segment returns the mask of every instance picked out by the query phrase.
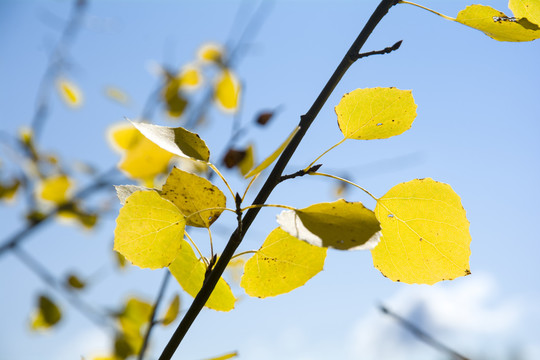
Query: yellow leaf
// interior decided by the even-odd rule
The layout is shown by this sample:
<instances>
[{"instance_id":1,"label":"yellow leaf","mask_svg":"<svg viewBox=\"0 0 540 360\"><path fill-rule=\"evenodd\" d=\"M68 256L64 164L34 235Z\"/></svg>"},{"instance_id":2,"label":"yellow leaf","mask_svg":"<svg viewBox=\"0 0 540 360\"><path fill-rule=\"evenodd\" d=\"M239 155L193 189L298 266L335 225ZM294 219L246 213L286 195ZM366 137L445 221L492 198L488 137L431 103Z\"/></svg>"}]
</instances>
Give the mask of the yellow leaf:
<instances>
[{"instance_id":1,"label":"yellow leaf","mask_svg":"<svg viewBox=\"0 0 540 360\"><path fill-rule=\"evenodd\" d=\"M388 88L376 88L358 89L344 95L339 103L335 108L339 127L345 138L362 140L383 139L398 135L404 132L410 128L416 116L416 105L410 90L400 90L393 87Z\"/></svg>"},{"instance_id":2,"label":"yellow leaf","mask_svg":"<svg viewBox=\"0 0 540 360\"><path fill-rule=\"evenodd\" d=\"M204 141L195 133L189 131L181 127L174 128L144 123L140 123L132 122L133 125L148 139L163 149L181 157L191 158L207 162L209 159L210 153Z\"/></svg>"},{"instance_id":3,"label":"yellow leaf","mask_svg":"<svg viewBox=\"0 0 540 360\"><path fill-rule=\"evenodd\" d=\"M118 166L123 171L132 178L148 181L153 179L154 177L167 171L169 162L173 156L172 153L163 149L149 140L144 136L135 128L130 125L123 125L113 127L109 132L109 137L112 146L123 154L122 158Z\"/></svg>"},{"instance_id":4,"label":"yellow leaf","mask_svg":"<svg viewBox=\"0 0 540 360\"><path fill-rule=\"evenodd\" d=\"M177 317L179 313L180 299L178 293L173 299L170 304L163 318L162 323L164 326L171 324Z\"/></svg>"},{"instance_id":5,"label":"yellow leaf","mask_svg":"<svg viewBox=\"0 0 540 360\"><path fill-rule=\"evenodd\" d=\"M374 265L387 277L394 281L413 283L432 284L442 280L451 280L457 277L470 274L469 266L470 242L469 223L459 197L449 185L428 178L399 184L394 187L378 200L375 213L382 226L382 240L372 251Z\"/></svg>"},{"instance_id":6,"label":"yellow leaf","mask_svg":"<svg viewBox=\"0 0 540 360\"><path fill-rule=\"evenodd\" d=\"M81 106L83 100L82 93L78 87L72 82L65 79L58 79L57 82L57 88L61 96L65 103L71 107L77 108Z\"/></svg>"},{"instance_id":7,"label":"yellow leaf","mask_svg":"<svg viewBox=\"0 0 540 360\"><path fill-rule=\"evenodd\" d=\"M187 90L193 90L197 88L201 85L203 78L200 69L196 66L189 64L183 67L180 72L178 76L179 83L181 88Z\"/></svg>"},{"instance_id":8,"label":"yellow leaf","mask_svg":"<svg viewBox=\"0 0 540 360\"><path fill-rule=\"evenodd\" d=\"M170 201L186 216L186 225L198 227L204 227L208 228L220 215L226 205L226 198L220 189L207 180L197 175L183 171L174 167L162 188L161 196ZM203 211L210 208L211 210Z\"/></svg>"},{"instance_id":9,"label":"yellow leaf","mask_svg":"<svg viewBox=\"0 0 540 360\"><path fill-rule=\"evenodd\" d=\"M119 252L135 265L142 268L149 268L154 269L168 266L176 257L180 250L185 224L185 218L178 208L169 201L163 198L156 191L137 191L126 199L125 205L121 209L116 221L114 249Z\"/></svg>"},{"instance_id":10,"label":"yellow leaf","mask_svg":"<svg viewBox=\"0 0 540 360\"><path fill-rule=\"evenodd\" d=\"M133 336L139 334L142 327L149 322L152 311L152 305L147 302L131 296L126 302L124 309L118 315L118 320L124 333Z\"/></svg>"},{"instance_id":11,"label":"yellow leaf","mask_svg":"<svg viewBox=\"0 0 540 360\"><path fill-rule=\"evenodd\" d=\"M204 62L215 63L221 63L223 58L223 48L221 45L214 43L205 43L198 49L197 54L198 58Z\"/></svg>"},{"instance_id":12,"label":"yellow leaf","mask_svg":"<svg viewBox=\"0 0 540 360\"><path fill-rule=\"evenodd\" d=\"M179 78L171 76L168 77L162 92L163 99L168 111L170 116L175 117L180 117L183 113L188 103L180 91L181 82Z\"/></svg>"},{"instance_id":13,"label":"yellow leaf","mask_svg":"<svg viewBox=\"0 0 540 360\"><path fill-rule=\"evenodd\" d=\"M271 165L284 150L293 138L300 128L301 127L296 127L293 131L283 143L269 156L263 161L255 168L250 171L245 176L245 178L248 178L258 174Z\"/></svg>"},{"instance_id":14,"label":"yellow leaf","mask_svg":"<svg viewBox=\"0 0 540 360\"><path fill-rule=\"evenodd\" d=\"M215 357L213 357L206 360L225 360L237 357L238 355L238 353L236 352L232 352L227 354Z\"/></svg>"},{"instance_id":15,"label":"yellow leaf","mask_svg":"<svg viewBox=\"0 0 540 360\"><path fill-rule=\"evenodd\" d=\"M540 28L535 24L524 18L512 18L499 11L488 6L480 5L470 5L458 13L455 21L483 32L490 37L496 40L501 41L516 42L531 41L540 38Z\"/></svg>"},{"instance_id":16,"label":"yellow leaf","mask_svg":"<svg viewBox=\"0 0 540 360\"><path fill-rule=\"evenodd\" d=\"M515 17L526 18L528 21L537 25L540 25L540 1L536 0L510 0L508 6L512 11Z\"/></svg>"},{"instance_id":17,"label":"yellow leaf","mask_svg":"<svg viewBox=\"0 0 540 360\"><path fill-rule=\"evenodd\" d=\"M47 296L41 295L38 299L38 307L37 312L34 316L32 320L31 326L32 330L48 329L56 324L61 320L62 316L61 312L58 306Z\"/></svg>"},{"instance_id":18,"label":"yellow leaf","mask_svg":"<svg viewBox=\"0 0 540 360\"><path fill-rule=\"evenodd\" d=\"M183 289L190 295L195 297L201 288L205 277L206 267L195 255L190 245L183 239L180 253L169 267L170 272L177 280ZM220 311L229 311L233 309L236 300L228 284L221 278L218 282L214 290L210 296L205 306L212 309Z\"/></svg>"},{"instance_id":19,"label":"yellow leaf","mask_svg":"<svg viewBox=\"0 0 540 360\"><path fill-rule=\"evenodd\" d=\"M311 245L290 235L280 228L276 228L270 233L261 247L246 263L240 286L244 288L248 295L263 298L287 293L303 285L310 279L322 270L326 256L327 249Z\"/></svg>"},{"instance_id":20,"label":"yellow leaf","mask_svg":"<svg viewBox=\"0 0 540 360\"><path fill-rule=\"evenodd\" d=\"M218 77L215 87L214 92L214 97L216 102L223 111L230 112L235 112L238 106L241 88L240 83L236 76L228 69L224 69Z\"/></svg>"},{"instance_id":21,"label":"yellow leaf","mask_svg":"<svg viewBox=\"0 0 540 360\"><path fill-rule=\"evenodd\" d=\"M277 221L282 229L291 235L310 244L321 247L330 247L341 250L348 250L371 249L378 243L380 235L380 225L373 212L365 207L359 202L348 202L341 199L331 203L323 203L315 204L303 209L289 210L284 211L277 217Z\"/></svg>"},{"instance_id":22,"label":"yellow leaf","mask_svg":"<svg viewBox=\"0 0 540 360\"><path fill-rule=\"evenodd\" d=\"M8 183L4 183L0 182L0 200L10 201L14 198L20 185L20 180L16 179L14 179Z\"/></svg>"},{"instance_id":23,"label":"yellow leaf","mask_svg":"<svg viewBox=\"0 0 540 360\"><path fill-rule=\"evenodd\" d=\"M67 201L68 197L68 192L72 186L72 182L69 177L63 174L55 175L45 179L42 181L38 188L38 196L42 199L53 203L57 205L63 204Z\"/></svg>"}]
</instances>

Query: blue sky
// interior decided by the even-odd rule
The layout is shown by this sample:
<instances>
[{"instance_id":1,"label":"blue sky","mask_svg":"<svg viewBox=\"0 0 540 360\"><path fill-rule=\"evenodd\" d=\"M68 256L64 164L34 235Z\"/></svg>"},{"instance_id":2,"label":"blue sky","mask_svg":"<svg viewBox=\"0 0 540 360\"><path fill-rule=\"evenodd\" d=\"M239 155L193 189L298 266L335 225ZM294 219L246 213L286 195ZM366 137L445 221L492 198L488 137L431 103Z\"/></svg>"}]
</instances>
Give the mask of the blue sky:
<instances>
[{"instance_id":1,"label":"blue sky","mask_svg":"<svg viewBox=\"0 0 540 360\"><path fill-rule=\"evenodd\" d=\"M343 94L358 88L385 86L412 89L419 113L410 131L389 140L367 142L349 141L323 158L324 171L349 177L379 197L397 183L427 176L450 184L460 196L472 228L471 276L429 287L392 283L373 267L369 252L329 252L324 271L303 287L280 297L261 300L243 296L232 313L203 312L179 349L185 359L201 359L236 349L243 359L383 359L436 358L432 350L410 338L374 309L379 302L389 303L393 309L419 322L443 341L472 357L483 355L492 358L516 349L531 359L539 357L540 312L536 305L540 299L538 215L540 173L538 164L540 123L538 43L498 43L481 33L406 4L393 8L364 47L365 51L381 49L403 39L402 49L389 55L365 58L354 65L338 86L291 161L288 173L302 168L341 138L333 109ZM120 157L107 145L106 128L128 117L136 119L158 80L151 70L157 63L176 68L192 61L200 44L210 41L223 43L236 38L257 6L251 2L225 1L98 1L90 2L86 19L70 53L71 66L66 74L81 87L86 101L78 111L66 108L55 94L51 93L51 113L40 142L41 148L59 154L66 165L82 159L104 170L117 163ZM297 124L300 115L306 112L375 7L376 1L277 1L267 8L266 18L235 67L246 88L241 120L248 123L258 111L280 106L280 112L266 129L254 129L239 143L256 142L258 160L271 152ZM47 56L70 12L70 1L5 1L0 2L0 87L1 131L13 135L31 120L38 84L45 70ZM106 335L57 297L65 308L65 320L58 329L46 334L31 334L27 327L36 294L47 288L12 255L0 257L0 317L0 357L23 359L76 359L107 349ZM115 307L130 293L153 301L163 272L134 269L119 275L112 271L112 242L116 207L93 232L83 232L77 227L52 224L30 237L22 246L59 275L76 268L83 275L104 274L83 296L96 304ZM333 199L333 182L312 178L283 183L268 201L300 207ZM207 126L199 131L215 154L220 154L233 119L212 110ZM256 249L275 226L276 210L264 210L246 237L242 250ZM1 239L21 228L22 202L0 207ZM460 0L424 1L420 3L453 17L470 2ZM107 85L119 87L131 97L129 106L121 106L102 95ZM223 216L215 243L222 248L232 228L233 216ZM157 355L174 329L156 330L152 351ZM365 194L352 190L344 197L375 206ZM507 1L489 0L483 3L507 12ZM244 186L234 172L225 173L236 189ZM154 122L167 125L176 124L158 113ZM171 281L166 298L181 290ZM184 310L192 299L181 293ZM2 147L2 160L9 151Z\"/></svg>"}]
</instances>

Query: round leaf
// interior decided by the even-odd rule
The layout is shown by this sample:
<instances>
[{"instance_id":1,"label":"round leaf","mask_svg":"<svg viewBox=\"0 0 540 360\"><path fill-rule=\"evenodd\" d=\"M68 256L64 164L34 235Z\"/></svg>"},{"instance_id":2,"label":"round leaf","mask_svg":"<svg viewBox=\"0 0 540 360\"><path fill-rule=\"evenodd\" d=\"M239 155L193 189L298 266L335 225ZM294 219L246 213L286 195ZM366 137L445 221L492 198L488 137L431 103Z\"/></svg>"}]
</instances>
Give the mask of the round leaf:
<instances>
[{"instance_id":1,"label":"round leaf","mask_svg":"<svg viewBox=\"0 0 540 360\"><path fill-rule=\"evenodd\" d=\"M342 250L350 250L371 249L378 243L380 227L379 223L375 216L374 212L366 208L359 202L349 202L341 199L331 203L323 203L315 204L306 208L293 211L284 211L278 216L277 220L281 228L292 236L316 246L323 247L330 247ZM370 246L366 247L368 240Z\"/></svg>"},{"instance_id":2,"label":"round leaf","mask_svg":"<svg viewBox=\"0 0 540 360\"><path fill-rule=\"evenodd\" d=\"M508 6L513 11L514 16L521 18L525 18L532 23L540 26L540 2L537 0L510 0Z\"/></svg>"},{"instance_id":3,"label":"round leaf","mask_svg":"<svg viewBox=\"0 0 540 360\"><path fill-rule=\"evenodd\" d=\"M185 240L182 240L180 253L174 261L169 267L170 272L176 279L183 289L190 295L195 297L201 288L205 277L206 267L196 256L191 247ZM236 300L228 284L221 278L218 282L214 290L205 305L206 307L220 311L229 311L233 309Z\"/></svg>"},{"instance_id":4,"label":"round leaf","mask_svg":"<svg viewBox=\"0 0 540 360\"><path fill-rule=\"evenodd\" d=\"M496 40L501 41L517 42L530 41L540 38L540 30L539 26L531 22L525 18L512 18L499 11L488 6L480 5L470 5L457 14L456 21L467 26L474 28L483 32L490 37Z\"/></svg>"},{"instance_id":5,"label":"round leaf","mask_svg":"<svg viewBox=\"0 0 540 360\"><path fill-rule=\"evenodd\" d=\"M116 221L114 249L123 255L137 267L154 269L168 266L176 257L180 250L185 224L185 218L178 208L168 200L164 199L155 191L137 191L127 198Z\"/></svg>"},{"instance_id":6,"label":"round leaf","mask_svg":"<svg viewBox=\"0 0 540 360\"><path fill-rule=\"evenodd\" d=\"M404 132L410 128L416 116L416 107L411 90L400 90L393 87L388 88L376 88L358 89L344 95L335 109L337 115L339 128L347 139L367 140L378 139L383 139L398 135Z\"/></svg>"},{"instance_id":7,"label":"round leaf","mask_svg":"<svg viewBox=\"0 0 540 360\"><path fill-rule=\"evenodd\" d=\"M322 270L326 256L327 249L313 246L290 235L280 228L276 228L270 233L261 247L246 263L240 285L248 295L262 298L284 294L301 286Z\"/></svg>"},{"instance_id":8,"label":"round leaf","mask_svg":"<svg viewBox=\"0 0 540 360\"><path fill-rule=\"evenodd\" d=\"M199 176L181 170L174 167L162 188L161 196L175 204L186 217L186 225L207 228L218 218L224 209L214 209L217 208L224 208L226 205L226 198L220 189L207 180ZM207 208L212 210L203 211ZM190 216L196 212L197 214Z\"/></svg>"},{"instance_id":9,"label":"round leaf","mask_svg":"<svg viewBox=\"0 0 540 360\"><path fill-rule=\"evenodd\" d=\"M375 213L382 227L382 240L372 251L374 265L387 277L394 281L401 281L407 283L415 283L432 284L442 280L451 280L457 277L470 274L469 263L471 237L469 231L469 223L459 197L449 185L426 178L396 185L376 203Z\"/></svg>"}]
</instances>

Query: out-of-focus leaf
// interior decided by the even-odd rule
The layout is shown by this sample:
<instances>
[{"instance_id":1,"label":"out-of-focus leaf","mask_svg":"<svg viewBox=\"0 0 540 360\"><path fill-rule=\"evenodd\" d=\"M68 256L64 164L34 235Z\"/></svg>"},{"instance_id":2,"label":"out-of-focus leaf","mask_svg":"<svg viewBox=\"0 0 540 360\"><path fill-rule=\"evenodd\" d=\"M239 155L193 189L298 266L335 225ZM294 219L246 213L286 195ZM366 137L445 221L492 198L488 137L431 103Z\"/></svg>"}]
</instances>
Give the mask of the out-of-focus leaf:
<instances>
[{"instance_id":1,"label":"out-of-focus leaf","mask_svg":"<svg viewBox=\"0 0 540 360\"><path fill-rule=\"evenodd\" d=\"M234 358L238 356L238 354L235 350L235 352L228 353L223 355L206 359L207 360L225 360Z\"/></svg>"},{"instance_id":2,"label":"out-of-focus leaf","mask_svg":"<svg viewBox=\"0 0 540 360\"><path fill-rule=\"evenodd\" d=\"M54 175L50 177L43 180L40 184L38 188L38 196L40 199L48 201L58 205L62 204L66 202L68 198L68 192L72 186L72 181L67 175L61 174L59 175Z\"/></svg>"},{"instance_id":3,"label":"out-of-focus leaf","mask_svg":"<svg viewBox=\"0 0 540 360\"><path fill-rule=\"evenodd\" d=\"M239 103L241 89L240 82L232 71L228 69L224 69L218 77L215 85L214 94L214 98L216 102L219 106L219 108L227 112L234 112L237 110Z\"/></svg>"},{"instance_id":4,"label":"out-of-focus leaf","mask_svg":"<svg viewBox=\"0 0 540 360\"><path fill-rule=\"evenodd\" d=\"M57 88L60 95L64 102L69 106L75 108L82 106L83 98L82 93L78 86L72 82L66 79L61 78L57 80Z\"/></svg>"},{"instance_id":5,"label":"out-of-focus leaf","mask_svg":"<svg viewBox=\"0 0 540 360\"><path fill-rule=\"evenodd\" d=\"M190 64L183 66L178 76L180 88L190 91L199 88L203 80L203 76L199 68L194 65Z\"/></svg>"},{"instance_id":6,"label":"out-of-focus leaf","mask_svg":"<svg viewBox=\"0 0 540 360\"><path fill-rule=\"evenodd\" d=\"M57 324L62 318L62 314L59 307L55 303L54 301L47 296L43 295L39 295L38 302L37 311L32 320L31 326L32 330L48 329Z\"/></svg>"},{"instance_id":7,"label":"out-of-focus leaf","mask_svg":"<svg viewBox=\"0 0 540 360\"><path fill-rule=\"evenodd\" d=\"M231 148L232 149L229 149L225 156L223 160L223 162L228 169L232 168L238 165L241 161L246 155L246 151L244 150L239 150Z\"/></svg>"},{"instance_id":8,"label":"out-of-focus leaf","mask_svg":"<svg viewBox=\"0 0 540 360\"><path fill-rule=\"evenodd\" d=\"M85 289L86 283L79 278L79 277L74 274L69 274L66 279L65 283L71 288L77 290Z\"/></svg>"},{"instance_id":9,"label":"out-of-focus leaf","mask_svg":"<svg viewBox=\"0 0 540 360\"><path fill-rule=\"evenodd\" d=\"M162 324L166 326L170 324L175 321L179 313L180 303L180 298L178 294L177 293L169 305L165 314L162 321Z\"/></svg>"},{"instance_id":10,"label":"out-of-focus leaf","mask_svg":"<svg viewBox=\"0 0 540 360\"><path fill-rule=\"evenodd\" d=\"M274 115L274 111L266 111L259 113L256 118L256 123L262 126L266 125Z\"/></svg>"},{"instance_id":11,"label":"out-of-focus leaf","mask_svg":"<svg viewBox=\"0 0 540 360\"><path fill-rule=\"evenodd\" d=\"M216 63L221 64L223 60L223 47L217 43L213 43L209 42L204 44L198 49L197 54L198 57L201 61L209 63Z\"/></svg>"},{"instance_id":12,"label":"out-of-focus leaf","mask_svg":"<svg viewBox=\"0 0 540 360\"><path fill-rule=\"evenodd\" d=\"M123 105L125 105L129 103L129 98L127 94L119 88L111 86L107 86L106 88L105 86L105 95L109 98Z\"/></svg>"},{"instance_id":13,"label":"out-of-focus leaf","mask_svg":"<svg viewBox=\"0 0 540 360\"><path fill-rule=\"evenodd\" d=\"M9 182L4 183L0 181L0 200L4 200L8 201L13 199L20 185L20 180L16 179Z\"/></svg>"}]
</instances>

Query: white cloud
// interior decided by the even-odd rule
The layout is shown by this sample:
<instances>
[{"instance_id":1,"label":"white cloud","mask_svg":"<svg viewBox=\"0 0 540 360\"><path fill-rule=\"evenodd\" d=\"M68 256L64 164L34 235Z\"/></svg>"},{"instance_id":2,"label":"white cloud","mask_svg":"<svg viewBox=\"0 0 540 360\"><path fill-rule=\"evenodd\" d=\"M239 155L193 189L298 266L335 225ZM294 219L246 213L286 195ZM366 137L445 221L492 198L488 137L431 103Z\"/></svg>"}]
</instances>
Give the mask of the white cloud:
<instances>
[{"instance_id":1,"label":"white cloud","mask_svg":"<svg viewBox=\"0 0 540 360\"><path fill-rule=\"evenodd\" d=\"M525 312L525 308L518 300L511 298L502 299L497 293L497 288L494 278L486 275L474 275L463 280L431 286L408 286L384 303L389 309L412 322L443 343L470 356L481 354L486 355L481 348L489 348L489 357L507 351L516 339L512 334ZM444 355L430 348L401 327L396 321L374 309L364 318L358 321L351 335L350 344L351 358L372 359L429 359L444 358Z\"/></svg>"}]
</instances>

